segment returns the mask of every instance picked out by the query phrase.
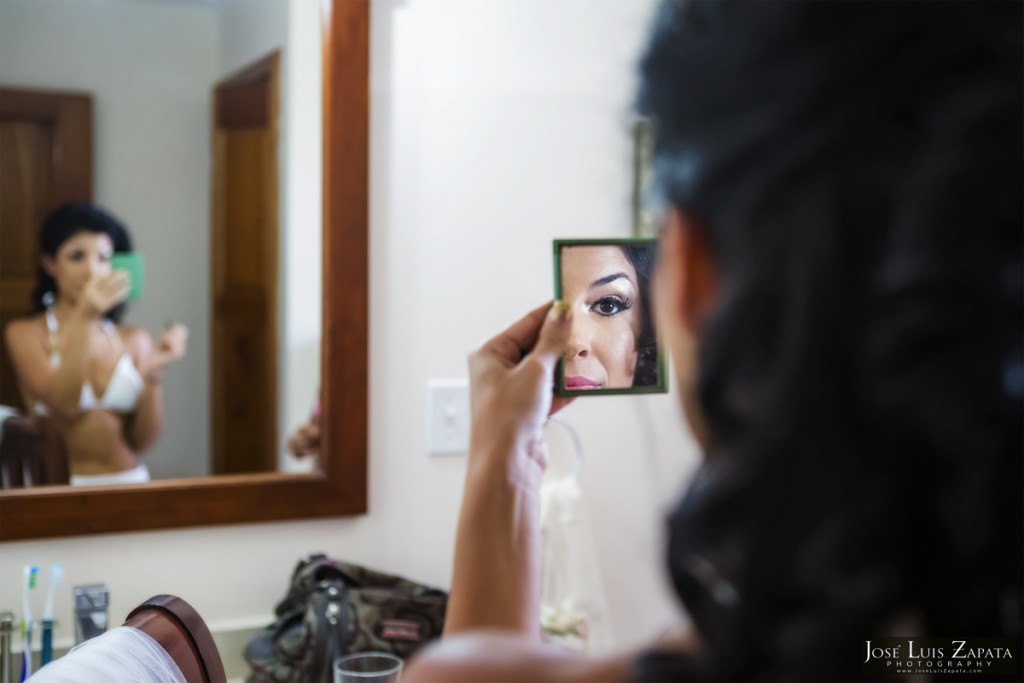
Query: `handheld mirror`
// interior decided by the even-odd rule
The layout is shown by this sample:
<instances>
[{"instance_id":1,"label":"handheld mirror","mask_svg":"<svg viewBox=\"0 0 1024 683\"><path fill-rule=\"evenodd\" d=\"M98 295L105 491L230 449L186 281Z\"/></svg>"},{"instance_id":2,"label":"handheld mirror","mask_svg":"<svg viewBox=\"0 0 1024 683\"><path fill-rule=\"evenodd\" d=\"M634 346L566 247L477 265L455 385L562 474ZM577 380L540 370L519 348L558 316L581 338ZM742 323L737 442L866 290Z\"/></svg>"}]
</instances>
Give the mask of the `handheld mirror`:
<instances>
[{"instance_id":1,"label":"handheld mirror","mask_svg":"<svg viewBox=\"0 0 1024 683\"><path fill-rule=\"evenodd\" d=\"M554 240L555 299L567 301L572 311L572 332L556 373L556 396L652 393L667 392L667 377L665 355L658 343L650 300L650 278L656 256L656 239L589 239L585 240Z\"/></svg>"},{"instance_id":2,"label":"handheld mirror","mask_svg":"<svg viewBox=\"0 0 1024 683\"><path fill-rule=\"evenodd\" d=\"M144 264L142 255L138 253L119 252L114 254L111 259L111 266L113 270L121 270L126 271L129 277L130 289L127 300L132 301L136 301L141 298L143 290Z\"/></svg>"}]
</instances>

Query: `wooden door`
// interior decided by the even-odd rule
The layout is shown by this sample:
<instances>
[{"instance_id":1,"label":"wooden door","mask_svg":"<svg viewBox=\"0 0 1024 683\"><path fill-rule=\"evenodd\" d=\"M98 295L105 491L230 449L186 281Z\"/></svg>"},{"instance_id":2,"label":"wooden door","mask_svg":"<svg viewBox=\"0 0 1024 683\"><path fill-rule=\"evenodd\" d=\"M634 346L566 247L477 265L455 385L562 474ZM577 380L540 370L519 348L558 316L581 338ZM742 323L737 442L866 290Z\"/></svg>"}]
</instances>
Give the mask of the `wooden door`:
<instances>
[{"instance_id":1,"label":"wooden door","mask_svg":"<svg viewBox=\"0 0 1024 683\"><path fill-rule=\"evenodd\" d=\"M40 261L39 233L44 217L62 203L69 201L92 201L93 147L91 95L79 93L0 88L0 328L4 328L11 319L32 315L30 298ZM25 409L7 351L0 336L0 404Z\"/></svg>"},{"instance_id":2,"label":"wooden door","mask_svg":"<svg viewBox=\"0 0 1024 683\"><path fill-rule=\"evenodd\" d=\"M212 255L212 356L211 360L212 474L277 471L277 425L278 211L277 130L278 122L279 56L278 51L215 86L214 98Z\"/></svg>"}]
</instances>

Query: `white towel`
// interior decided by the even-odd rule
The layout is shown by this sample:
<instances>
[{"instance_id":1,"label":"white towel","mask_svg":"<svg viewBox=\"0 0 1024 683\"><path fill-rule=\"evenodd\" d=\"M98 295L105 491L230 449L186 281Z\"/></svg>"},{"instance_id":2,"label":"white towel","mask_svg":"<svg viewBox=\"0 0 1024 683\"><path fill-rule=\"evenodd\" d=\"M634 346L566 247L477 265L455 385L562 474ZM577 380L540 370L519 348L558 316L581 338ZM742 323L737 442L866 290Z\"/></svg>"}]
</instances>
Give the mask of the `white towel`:
<instances>
[{"instance_id":1,"label":"white towel","mask_svg":"<svg viewBox=\"0 0 1024 683\"><path fill-rule=\"evenodd\" d=\"M40 669L27 680L33 683L188 683L170 655L149 635L133 627L121 626L86 641L73 648L64 657L55 660Z\"/></svg>"}]
</instances>

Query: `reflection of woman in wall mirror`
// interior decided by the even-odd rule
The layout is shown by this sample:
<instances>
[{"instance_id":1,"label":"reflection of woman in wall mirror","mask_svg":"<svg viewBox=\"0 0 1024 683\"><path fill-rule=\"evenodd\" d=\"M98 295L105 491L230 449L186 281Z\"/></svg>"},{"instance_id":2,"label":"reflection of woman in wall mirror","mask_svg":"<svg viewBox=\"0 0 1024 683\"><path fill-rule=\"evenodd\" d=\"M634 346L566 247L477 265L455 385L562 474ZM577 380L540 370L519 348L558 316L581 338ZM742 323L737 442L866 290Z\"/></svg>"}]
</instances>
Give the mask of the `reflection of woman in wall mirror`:
<instances>
[{"instance_id":1,"label":"reflection of woman in wall mirror","mask_svg":"<svg viewBox=\"0 0 1024 683\"><path fill-rule=\"evenodd\" d=\"M564 355L564 389L572 391L650 387L658 385L658 355L654 325L648 296L650 271L654 260L654 244L586 244L561 247L561 299L571 306L573 313L572 333Z\"/></svg>"},{"instance_id":2,"label":"reflection of woman in wall mirror","mask_svg":"<svg viewBox=\"0 0 1024 683\"><path fill-rule=\"evenodd\" d=\"M131 283L125 271L111 269L112 255L131 251L131 239L125 227L110 214L90 204L64 204L45 219L40 238L42 259L32 303L37 315L10 323L4 333L27 411L53 416L64 435L72 485L95 485L144 482L150 479L148 470L138 456L154 444L163 427L162 380L165 367L185 355L187 331L181 324L170 325L155 344L146 330L120 324Z\"/></svg>"}]
</instances>

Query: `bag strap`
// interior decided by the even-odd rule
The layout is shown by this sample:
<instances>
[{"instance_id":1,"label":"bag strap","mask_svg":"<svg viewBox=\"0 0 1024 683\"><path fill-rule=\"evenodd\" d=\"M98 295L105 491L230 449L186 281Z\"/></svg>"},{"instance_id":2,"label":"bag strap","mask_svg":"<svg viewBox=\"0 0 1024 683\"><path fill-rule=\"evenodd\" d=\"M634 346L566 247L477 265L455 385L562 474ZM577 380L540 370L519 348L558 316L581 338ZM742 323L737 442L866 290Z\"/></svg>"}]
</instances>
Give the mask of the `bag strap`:
<instances>
[{"instance_id":1,"label":"bag strap","mask_svg":"<svg viewBox=\"0 0 1024 683\"><path fill-rule=\"evenodd\" d=\"M336 565L345 576L346 585L351 588L376 589L385 589L411 597L430 596L447 596L445 592L439 589L415 582L393 574L389 574L346 562L336 561Z\"/></svg>"},{"instance_id":2,"label":"bag strap","mask_svg":"<svg viewBox=\"0 0 1024 683\"><path fill-rule=\"evenodd\" d=\"M324 553L317 552L307 555L298 562L293 573L288 593L276 610L279 615L298 602L304 601L310 594L329 585L340 585L344 590L355 589L367 590L382 589L412 598L421 597L442 598L448 596L445 591L408 580L399 576L378 571L359 565L330 558Z\"/></svg>"}]
</instances>

